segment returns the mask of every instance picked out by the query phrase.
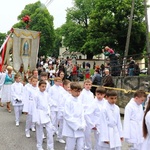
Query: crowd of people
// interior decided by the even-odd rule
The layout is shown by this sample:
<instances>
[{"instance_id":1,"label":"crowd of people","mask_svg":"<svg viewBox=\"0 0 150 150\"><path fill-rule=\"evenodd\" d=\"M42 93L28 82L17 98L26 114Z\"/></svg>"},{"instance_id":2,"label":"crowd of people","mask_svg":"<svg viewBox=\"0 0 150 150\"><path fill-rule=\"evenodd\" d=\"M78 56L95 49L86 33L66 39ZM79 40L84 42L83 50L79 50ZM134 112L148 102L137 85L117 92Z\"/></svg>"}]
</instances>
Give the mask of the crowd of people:
<instances>
[{"instance_id":1,"label":"crowd of people","mask_svg":"<svg viewBox=\"0 0 150 150\"><path fill-rule=\"evenodd\" d=\"M129 62L127 59L127 63L126 61L124 65L123 63L125 62L120 62L119 59L120 55L118 53L114 53L116 52L111 48L107 46L103 49L102 50L103 54L108 58L109 58L109 64L108 62L110 70L112 76L120 76L121 74L121 73L127 76L139 76L140 72L140 70L139 63L138 63L131 57L129 58ZM125 73L122 73L123 72Z\"/></svg>"},{"instance_id":2,"label":"crowd of people","mask_svg":"<svg viewBox=\"0 0 150 150\"><path fill-rule=\"evenodd\" d=\"M92 79L85 79L82 87L80 83L68 80L63 78L65 74L63 71L60 71L57 76L54 77L53 84L49 83L48 76L53 76L53 72L48 72L42 70L39 76L39 69L34 69L31 75L28 76L28 82L22 83L21 72L14 74L12 73L13 69L11 66L7 66L0 74L1 96L1 107L5 102L6 104L8 112L11 113L11 103L14 108L15 122L17 128L20 124L20 118L23 112L26 116L25 136L28 138L32 138L30 132L32 131L36 131L36 139L37 143L36 146L37 150L43 150L43 139L47 137L47 150L54 150L54 140L53 135L57 136L56 140L61 143L65 144L65 150L91 150L93 146L95 150L121 150L122 142L124 140L128 142L131 150L148 150L148 146L150 145L150 104L149 95L145 107L145 115L144 113L142 104L145 100L147 95L143 90L137 90L134 94L134 96L125 107L124 128L122 128L122 124L120 116L120 112L119 108L116 104L117 98L117 92L113 90L107 90L101 86L96 87L94 94L91 91L92 83ZM110 81L109 70L105 68L105 72L107 79L105 77L103 83ZM92 146L91 136L91 132L94 132L95 143ZM93 80L97 78L98 68L95 72L95 76ZM43 131L43 130L46 130L46 136ZM96 82L100 82L98 78ZM109 86L106 83L105 86Z\"/></svg>"},{"instance_id":3,"label":"crowd of people","mask_svg":"<svg viewBox=\"0 0 150 150\"><path fill-rule=\"evenodd\" d=\"M139 63L136 63L134 59L131 57L130 56L127 70L129 72L127 72L129 76L139 76L140 72L140 70Z\"/></svg>"}]
</instances>

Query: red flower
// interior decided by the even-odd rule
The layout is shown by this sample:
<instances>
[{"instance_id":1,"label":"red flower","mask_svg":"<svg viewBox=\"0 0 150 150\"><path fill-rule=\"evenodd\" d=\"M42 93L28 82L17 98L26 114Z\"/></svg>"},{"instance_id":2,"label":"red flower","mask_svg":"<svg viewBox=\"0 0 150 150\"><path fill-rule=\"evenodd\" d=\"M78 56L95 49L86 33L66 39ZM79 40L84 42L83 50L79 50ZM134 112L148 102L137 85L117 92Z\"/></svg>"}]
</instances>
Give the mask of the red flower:
<instances>
[{"instance_id":1,"label":"red flower","mask_svg":"<svg viewBox=\"0 0 150 150\"><path fill-rule=\"evenodd\" d=\"M22 18L23 22L24 22L28 24L30 20L30 16L26 15Z\"/></svg>"}]
</instances>

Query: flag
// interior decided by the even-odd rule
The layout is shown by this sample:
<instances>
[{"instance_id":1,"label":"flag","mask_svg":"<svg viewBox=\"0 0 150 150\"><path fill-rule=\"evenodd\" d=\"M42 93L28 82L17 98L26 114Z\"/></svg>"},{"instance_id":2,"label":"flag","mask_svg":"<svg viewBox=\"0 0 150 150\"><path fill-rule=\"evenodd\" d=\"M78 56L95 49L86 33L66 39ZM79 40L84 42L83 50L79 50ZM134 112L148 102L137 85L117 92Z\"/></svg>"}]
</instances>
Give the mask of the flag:
<instances>
[{"instance_id":1,"label":"flag","mask_svg":"<svg viewBox=\"0 0 150 150\"><path fill-rule=\"evenodd\" d=\"M0 61L0 71L2 71L2 67L4 62L5 54L7 46L7 43L11 35L11 33L10 33L5 40L0 49L1 56Z\"/></svg>"}]
</instances>

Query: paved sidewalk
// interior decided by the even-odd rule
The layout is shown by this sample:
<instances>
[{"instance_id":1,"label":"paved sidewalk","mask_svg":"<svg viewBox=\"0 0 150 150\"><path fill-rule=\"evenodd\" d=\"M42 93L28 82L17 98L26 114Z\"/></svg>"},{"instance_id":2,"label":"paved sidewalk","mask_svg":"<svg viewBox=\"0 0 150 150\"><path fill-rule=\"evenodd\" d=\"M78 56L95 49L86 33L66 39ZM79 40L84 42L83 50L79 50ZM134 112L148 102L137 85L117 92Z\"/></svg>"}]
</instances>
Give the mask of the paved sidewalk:
<instances>
[{"instance_id":1,"label":"paved sidewalk","mask_svg":"<svg viewBox=\"0 0 150 150\"><path fill-rule=\"evenodd\" d=\"M0 107L0 150L36 150L36 137L35 132L31 132L31 138L27 138L26 139L24 129L25 131L25 125L26 115L23 114L21 117L21 119L20 126L18 127L15 126L15 121L14 111L13 111L10 113L8 113L5 107L7 106L3 107ZM54 142L55 150L64 150L65 148L65 144L62 144L56 141L55 138L57 137L54 137ZM122 150L128 150L127 147L127 145L124 141L123 144ZM44 150L46 150L46 140L45 138L43 145ZM93 134L92 136L92 141L93 139Z\"/></svg>"}]
</instances>

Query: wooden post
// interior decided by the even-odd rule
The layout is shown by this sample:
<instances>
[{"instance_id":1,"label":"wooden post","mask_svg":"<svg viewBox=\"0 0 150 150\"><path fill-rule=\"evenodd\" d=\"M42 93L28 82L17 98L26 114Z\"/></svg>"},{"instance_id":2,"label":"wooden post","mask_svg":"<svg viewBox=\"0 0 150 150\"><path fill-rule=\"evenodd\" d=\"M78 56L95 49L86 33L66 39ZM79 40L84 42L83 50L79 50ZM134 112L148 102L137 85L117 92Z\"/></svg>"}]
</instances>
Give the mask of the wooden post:
<instances>
[{"instance_id":1,"label":"wooden post","mask_svg":"<svg viewBox=\"0 0 150 150\"><path fill-rule=\"evenodd\" d=\"M144 0L144 8L145 16L146 30L146 47L148 55L148 75L150 75L150 50L149 37L149 33L148 24L148 20L147 7L147 0Z\"/></svg>"},{"instance_id":2,"label":"wooden post","mask_svg":"<svg viewBox=\"0 0 150 150\"><path fill-rule=\"evenodd\" d=\"M132 27L132 23L134 10L135 0L132 0L131 12L129 20L129 24L128 29L126 43L125 50L123 62L124 66L123 65L124 71L123 75L125 75L125 71L126 67L127 59L129 49L130 39L131 31Z\"/></svg>"}]
</instances>

